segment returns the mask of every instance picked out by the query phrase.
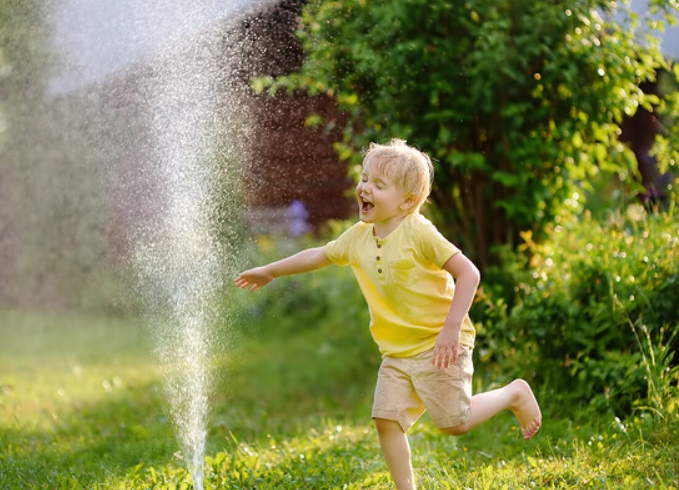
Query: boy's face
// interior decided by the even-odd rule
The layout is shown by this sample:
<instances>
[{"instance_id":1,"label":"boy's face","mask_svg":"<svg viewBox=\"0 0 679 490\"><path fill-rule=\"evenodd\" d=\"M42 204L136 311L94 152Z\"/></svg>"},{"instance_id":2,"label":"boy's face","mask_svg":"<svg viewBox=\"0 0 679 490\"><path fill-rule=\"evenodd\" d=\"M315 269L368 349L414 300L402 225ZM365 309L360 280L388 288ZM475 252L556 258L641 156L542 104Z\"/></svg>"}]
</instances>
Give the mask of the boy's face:
<instances>
[{"instance_id":1,"label":"boy's face","mask_svg":"<svg viewBox=\"0 0 679 490\"><path fill-rule=\"evenodd\" d=\"M380 166L373 164L369 161L365 165L359 182L356 189L356 193L359 206L360 220L369 223L376 223L387 222L396 218L402 218L408 211L407 201L404 190L399 187L391 178L381 171Z\"/></svg>"}]
</instances>

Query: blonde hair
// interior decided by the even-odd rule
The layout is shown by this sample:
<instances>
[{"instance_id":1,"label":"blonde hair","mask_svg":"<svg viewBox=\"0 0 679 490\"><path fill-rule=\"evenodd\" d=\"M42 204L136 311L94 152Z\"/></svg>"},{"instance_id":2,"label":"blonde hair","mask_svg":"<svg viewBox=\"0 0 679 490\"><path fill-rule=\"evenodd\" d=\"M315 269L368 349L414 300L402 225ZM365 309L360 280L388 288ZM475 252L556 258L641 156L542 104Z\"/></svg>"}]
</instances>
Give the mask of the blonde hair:
<instances>
[{"instance_id":1,"label":"blonde hair","mask_svg":"<svg viewBox=\"0 0 679 490\"><path fill-rule=\"evenodd\" d=\"M364 156L363 167L374 166L376 170L389 178L404 191L407 197L413 197L415 201L412 212L418 211L430 194L434 177L434 169L431 159L428 155L413 147L406 144L406 141L398 138L393 138L388 144L371 143Z\"/></svg>"}]
</instances>

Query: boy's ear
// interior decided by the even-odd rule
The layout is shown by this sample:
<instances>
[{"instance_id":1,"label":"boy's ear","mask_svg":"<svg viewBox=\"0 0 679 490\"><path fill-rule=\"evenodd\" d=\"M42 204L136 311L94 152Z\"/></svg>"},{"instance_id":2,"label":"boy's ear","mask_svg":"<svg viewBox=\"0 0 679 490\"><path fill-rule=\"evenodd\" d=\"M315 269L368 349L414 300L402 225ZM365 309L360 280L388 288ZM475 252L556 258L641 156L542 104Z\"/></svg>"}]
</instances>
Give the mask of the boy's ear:
<instances>
[{"instance_id":1,"label":"boy's ear","mask_svg":"<svg viewBox=\"0 0 679 490\"><path fill-rule=\"evenodd\" d=\"M400 205L400 208L406 211L413 207L417 201L417 197L413 194L407 194Z\"/></svg>"}]
</instances>

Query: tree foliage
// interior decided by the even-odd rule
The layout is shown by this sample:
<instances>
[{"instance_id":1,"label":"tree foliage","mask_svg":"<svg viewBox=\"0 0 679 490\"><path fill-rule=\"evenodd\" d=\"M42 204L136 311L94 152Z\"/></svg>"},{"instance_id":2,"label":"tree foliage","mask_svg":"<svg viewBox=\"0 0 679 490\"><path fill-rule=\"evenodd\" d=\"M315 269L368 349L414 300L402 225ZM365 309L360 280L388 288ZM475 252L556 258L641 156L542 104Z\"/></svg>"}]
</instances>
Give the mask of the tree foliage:
<instances>
[{"instance_id":1,"label":"tree foliage","mask_svg":"<svg viewBox=\"0 0 679 490\"><path fill-rule=\"evenodd\" d=\"M643 23L635 15L616 10L616 2L605 0L562 1L472 0L463 3L440 0L358 0L330 1L312 0L304 9L300 34L307 57L299 73L276 80L259 80L260 88L268 84L272 91L300 88L333 95L349 116L339 155L355 164L360 162L360 149L370 141L383 141L397 135L433 155L437 172L431 211L440 228L484 268L491 263L494 244L518 244L521 231L530 231L537 237L567 199L572 198L575 184L586 182L600 171L631 175L634 170L632 157L617 140L619 121L640 106L650 107L659 102L655 96L642 94L638 83L655 79L658 68L669 68L651 35L641 45L638 34ZM658 0L653 6L668 15L677 2Z\"/></svg>"}]
</instances>

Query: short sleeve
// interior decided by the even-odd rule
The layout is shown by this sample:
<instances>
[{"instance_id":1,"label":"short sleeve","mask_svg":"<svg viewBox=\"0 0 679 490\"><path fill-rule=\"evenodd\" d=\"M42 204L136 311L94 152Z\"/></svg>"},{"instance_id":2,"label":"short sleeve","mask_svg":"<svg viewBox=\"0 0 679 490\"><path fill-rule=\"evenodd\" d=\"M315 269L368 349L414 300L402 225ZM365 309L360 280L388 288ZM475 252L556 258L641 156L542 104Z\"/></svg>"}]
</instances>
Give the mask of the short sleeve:
<instances>
[{"instance_id":1,"label":"short sleeve","mask_svg":"<svg viewBox=\"0 0 679 490\"><path fill-rule=\"evenodd\" d=\"M425 257L432 263L441 268L442 268L449 259L462 251L442 235L440 231L427 219L422 219L419 224L419 229L417 235L420 249Z\"/></svg>"},{"instance_id":2,"label":"short sleeve","mask_svg":"<svg viewBox=\"0 0 679 490\"><path fill-rule=\"evenodd\" d=\"M334 264L341 266L345 266L349 264L349 255L350 247L352 243L351 236L355 231L355 226L352 226L338 237L338 238L326 244L325 249L325 253L328 259Z\"/></svg>"}]
</instances>

